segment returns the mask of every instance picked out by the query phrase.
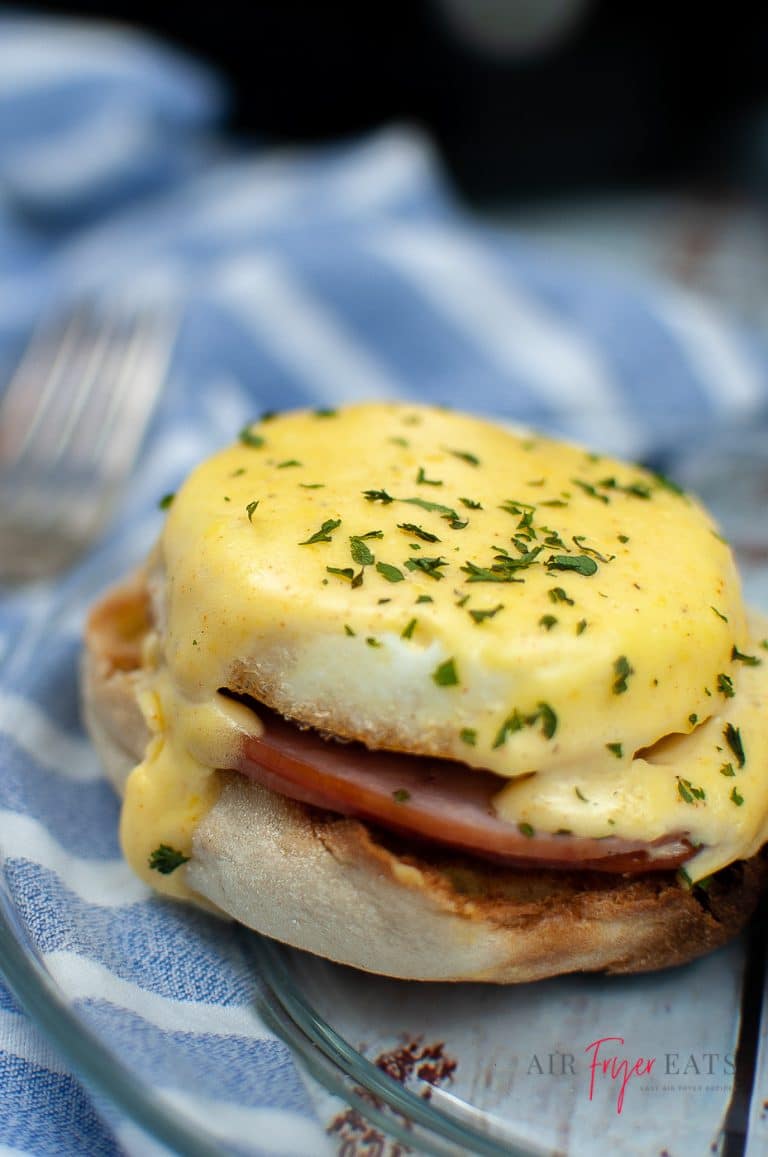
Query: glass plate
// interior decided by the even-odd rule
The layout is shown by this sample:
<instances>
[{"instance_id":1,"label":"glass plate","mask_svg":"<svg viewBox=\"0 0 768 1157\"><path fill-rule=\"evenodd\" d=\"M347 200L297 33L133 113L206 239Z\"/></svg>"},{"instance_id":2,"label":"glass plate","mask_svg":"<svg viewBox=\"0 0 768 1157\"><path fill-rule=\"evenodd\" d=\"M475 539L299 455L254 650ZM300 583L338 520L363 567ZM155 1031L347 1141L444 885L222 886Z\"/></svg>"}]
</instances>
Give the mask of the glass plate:
<instances>
[{"instance_id":1,"label":"glass plate","mask_svg":"<svg viewBox=\"0 0 768 1157\"><path fill-rule=\"evenodd\" d=\"M245 1136L236 1105L244 1096L247 1110L276 1106L298 1114L292 1153L338 1153L345 1157L394 1157L406 1147L436 1154L593 1154L596 1136L612 1154L701 1154L720 1143L733 1091L745 951L740 942L682 969L632 978L574 977L513 987L398 982L358 972L276 944L198 911L135 891L117 856L117 804L85 753L74 780L57 755L33 747L23 753L0 747L1 807L56 843L42 856L4 847L0 910L0 966L17 999L99 1098L105 1098L141 1130L178 1152L203 1157L224 1153L261 1153L270 1136ZM18 638L3 673L5 712L14 695L40 697L55 705L55 726L68 743L80 743L75 693L79 629L84 609L102 583L96 569L61 590ZM211 1020L202 1056L183 1016L200 1032L195 1003L213 987L223 1027ZM90 898L81 871L95 840L94 874L115 876L115 893ZM171 1050L158 1061L157 1017L170 1032ZM286 1045L301 1062L304 1083L298 1081ZM57 912L52 919L45 889L52 890ZM169 1008L182 1019L165 1025ZM124 1125L117 1139L130 1150Z\"/></svg>"}]
</instances>

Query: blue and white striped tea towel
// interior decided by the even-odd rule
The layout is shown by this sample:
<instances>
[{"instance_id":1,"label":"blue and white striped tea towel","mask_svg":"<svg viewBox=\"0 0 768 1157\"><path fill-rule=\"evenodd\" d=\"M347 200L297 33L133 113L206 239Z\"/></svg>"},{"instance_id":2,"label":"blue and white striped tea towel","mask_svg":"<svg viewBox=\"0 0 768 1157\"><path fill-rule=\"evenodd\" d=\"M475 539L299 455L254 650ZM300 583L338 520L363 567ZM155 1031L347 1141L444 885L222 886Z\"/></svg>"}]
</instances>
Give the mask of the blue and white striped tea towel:
<instances>
[{"instance_id":1,"label":"blue and white striped tea towel","mask_svg":"<svg viewBox=\"0 0 768 1157\"><path fill-rule=\"evenodd\" d=\"M177 301L184 319L169 381L135 478L107 539L66 579L0 598L0 845L3 883L17 914L18 934L39 956L78 1016L132 1069L175 1104L217 1129L223 1151L306 1155L332 1151L286 1049L262 1028L251 1008L255 979L240 937L211 917L151 898L122 865L116 837L117 803L83 737L77 706L76 673L82 617L87 600L141 556L159 529L156 502L200 457L229 440L245 420L266 409L383 396L432 400L545 427L619 453L661 458L723 423L756 421L768 405L768 354L755 339L726 325L699 303L671 289L622 283L560 260L520 238L474 224L453 202L426 142L413 132L393 130L353 145L277 155L242 154L216 138L223 92L205 72L142 38L100 28L0 16L0 367L9 370L34 322L52 302L90 290L139 292ZM5 989L0 988L0 1151L11 1153L101 1155L149 1151L136 1126L82 1087Z\"/></svg>"}]
</instances>

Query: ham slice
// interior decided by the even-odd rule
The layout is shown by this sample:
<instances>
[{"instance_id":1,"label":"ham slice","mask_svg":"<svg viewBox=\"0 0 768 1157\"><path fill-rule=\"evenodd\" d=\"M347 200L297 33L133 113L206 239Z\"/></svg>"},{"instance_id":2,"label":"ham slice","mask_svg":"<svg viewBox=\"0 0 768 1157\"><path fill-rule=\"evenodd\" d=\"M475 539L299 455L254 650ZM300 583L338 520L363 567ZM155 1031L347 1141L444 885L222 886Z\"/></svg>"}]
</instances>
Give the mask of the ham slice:
<instances>
[{"instance_id":1,"label":"ham slice","mask_svg":"<svg viewBox=\"0 0 768 1157\"><path fill-rule=\"evenodd\" d=\"M561 834L532 833L526 825L513 826L495 816L491 800L505 782L491 772L474 770L458 762L368 749L358 743L343 743L325 739L315 731L303 730L260 705L257 710L264 724L264 735L246 738L237 770L270 789L301 802L374 823L404 835L438 843L486 859L511 865L632 873L675 869L693 854L694 850L683 834L673 834L650 843L611 837L600 839Z\"/></svg>"}]
</instances>

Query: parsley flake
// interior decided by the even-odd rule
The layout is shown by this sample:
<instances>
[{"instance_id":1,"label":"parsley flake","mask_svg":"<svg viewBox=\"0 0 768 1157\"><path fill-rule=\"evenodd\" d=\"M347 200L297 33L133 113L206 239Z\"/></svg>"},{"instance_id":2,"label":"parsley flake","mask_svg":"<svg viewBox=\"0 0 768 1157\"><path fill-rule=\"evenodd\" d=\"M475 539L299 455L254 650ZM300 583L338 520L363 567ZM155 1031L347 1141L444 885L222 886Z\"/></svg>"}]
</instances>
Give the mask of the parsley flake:
<instances>
[{"instance_id":1,"label":"parsley flake","mask_svg":"<svg viewBox=\"0 0 768 1157\"><path fill-rule=\"evenodd\" d=\"M161 510L167 510L173 503L175 496L175 492L169 492L162 496L158 502L158 508Z\"/></svg>"},{"instance_id":2,"label":"parsley flake","mask_svg":"<svg viewBox=\"0 0 768 1157\"><path fill-rule=\"evenodd\" d=\"M520 821L517 826L520 834L527 838L533 838L535 835L535 828L529 823L524 821Z\"/></svg>"},{"instance_id":3,"label":"parsley flake","mask_svg":"<svg viewBox=\"0 0 768 1157\"><path fill-rule=\"evenodd\" d=\"M719 770L721 775L728 777L734 777L736 773L731 762L727 762L722 765Z\"/></svg>"},{"instance_id":4,"label":"parsley flake","mask_svg":"<svg viewBox=\"0 0 768 1157\"><path fill-rule=\"evenodd\" d=\"M556 570L571 571L587 577L594 575L598 569L597 563L589 556L582 554L576 556L564 555L551 555L545 564L549 571Z\"/></svg>"},{"instance_id":5,"label":"parsley flake","mask_svg":"<svg viewBox=\"0 0 768 1157\"><path fill-rule=\"evenodd\" d=\"M375 561L375 557L366 544L361 536L350 536L349 540L350 544L350 551L354 562L360 566L365 566L372 565Z\"/></svg>"},{"instance_id":6,"label":"parsley flake","mask_svg":"<svg viewBox=\"0 0 768 1157\"><path fill-rule=\"evenodd\" d=\"M393 791L392 794L393 799L398 803L406 803L411 797L411 793L406 789L400 788Z\"/></svg>"},{"instance_id":7,"label":"parsley flake","mask_svg":"<svg viewBox=\"0 0 768 1157\"><path fill-rule=\"evenodd\" d=\"M547 631L551 631L554 626L558 624L558 618L550 614L546 614L541 617L538 622L540 626L544 627Z\"/></svg>"},{"instance_id":8,"label":"parsley flake","mask_svg":"<svg viewBox=\"0 0 768 1157\"><path fill-rule=\"evenodd\" d=\"M423 467L419 467L416 479L416 483L439 487L443 485L443 481L441 480L431 479L427 477Z\"/></svg>"},{"instance_id":9,"label":"parsley flake","mask_svg":"<svg viewBox=\"0 0 768 1157\"><path fill-rule=\"evenodd\" d=\"M390 564L378 562L375 568L378 573L387 581L393 583L403 581L405 577L400 569Z\"/></svg>"},{"instance_id":10,"label":"parsley flake","mask_svg":"<svg viewBox=\"0 0 768 1157\"><path fill-rule=\"evenodd\" d=\"M727 674L721 673L717 675L717 690L727 698L732 698L735 696L735 692L732 679Z\"/></svg>"},{"instance_id":11,"label":"parsley flake","mask_svg":"<svg viewBox=\"0 0 768 1157\"><path fill-rule=\"evenodd\" d=\"M252 522L253 515L259 504L259 500L253 500L247 504L245 508L249 522Z\"/></svg>"},{"instance_id":12,"label":"parsley flake","mask_svg":"<svg viewBox=\"0 0 768 1157\"><path fill-rule=\"evenodd\" d=\"M394 502L396 500L383 489L370 489L362 492L367 501L372 502L380 502L384 505Z\"/></svg>"},{"instance_id":13,"label":"parsley flake","mask_svg":"<svg viewBox=\"0 0 768 1157\"><path fill-rule=\"evenodd\" d=\"M736 728L731 723L727 723L723 731L724 738L736 758L739 768L743 768L746 762L746 758L740 733L740 729Z\"/></svg>"},{"instance_id":14,"label":"parsley flake","mask_svg":"<svg viewBox=\"0 0 768 1157\"><path fill-rule=\"evenodd\" d=\"M710 608L716 615L720 619L724 622L728 624L728 618L723 614L714 606L710 606Z\"/></svg>"},{"instance_id":15,"label":"parsley flake","mask_svg":"<svg viewBox=\"0 0 768 1157\"><path fill-rule=\"evenodd\" d=\"M265 439L260 435L253 432L252 425L249 424L243 427L239 433L239 439L240 443L251 448L259 448L264 445Z\"/></svg>"},{"instance_id":16,"label":"parsley flake","mask_svg":"<svg viewBox=\"0 0 768 1157\"><path fill-rule=\"evenodd\" d=\"M678 776L677 779L678 793L686 804L693 804L698 800L704 801L706 797L705 790L692 784L689 780Z\"/></svg>"},{"instance_id":17,"label":"parsley flake","mask_svg":"<svg viewBox=\"0 0 768 1157\"><path fill-rule=\"evenodd\" d=\"M748 666L754 666L761 665L762 660L755 656L745 654L739 651L735 645L733 645L731 653L731 659L734 661L739 661Z\"/></svg>"},{"instance_id":18,"label":"parsley flake","mask_svg":"<svg viewBox=\"0 0 768 1157\"><path fill-rule=\"evenodd\" d=\"M149 856L148 863L149 868L157 871L164 875L169 875L182 865L189 861L190 857L177 850L165 843L161 843Z\"/></svg>"},{"instance_id":19,"label":"parsley flake","mask_svg":"<svg viewBox=\"0 0 768 1157\"><path fill-rule=\"evenodd\" d=\"M471 465L476 466L480 466L480 461L478 457L470 452L444 447L447 452L455 457L464 461Z\"/></svg>"},{"instance_id":20,"label":"parsley flake","mask_svg":"<svg viewBox=\"0 0 768 1157\"><path fill-rule=\"evenodd\" d=\"M744 797L741 795L736 786L734 786L730 795L730 800L737 806L742 806L744 802Z\"/></svg>"},{"instance_id":21,"label":"parsley flake","mask_svg":"<svg viewBox=\"0 0 768 1157\"><path fill-rule=\"evenodd\" d=\"M482 509L482 506L480 502L471 499L467 497L460 497L459 500L466 508L471 509Z\"/></svg>"},{"instance_id":22,"label":"parsley flake","mask_svg":"<svg viewBox=\"0 0 768 1157\"><path fill-rule=\"evenodd\" d=\"M401 638L410 639L413 634L418 622L417 618L413 617L408 623L401 633Z\"/></svg>"},{"instance_id":23,"label":"parsley flake","mask_svg":"<svg viewBox=\"0 0 768 1157\"><path fill-rule=\"evenodd\" d=\"M575 601L569 597L564 589L560 586L549 589L548 594L551 602L556 603L561 602L573 606Z\"/></svg>"},{"instance_id":24,"label":"parsley flake","mask_svg":"<svg viewBox=\"0 0 768 1157\"><path fill-rule=\"evenodd\" d=\"M323 522L320 529L304 541L299 543L299 545L305 545L332 541L331 532L338 528L341 524L341 519L330 519Z\"/></svg>"},{"instance_id":25,"label":"parsley flake","mask_svg":"<svg viewBox=\"0 0 768 1157\"><path fill-rule=\"evenodd\" d=\"M475 729L471 728L464 728L459 733L460 740L467 745L471 746L475 746L477 741L477 733Z\"/></svg>"},{"instance_id":26,"label":"parsley flake","mask_svg":"<svg viewBox=\"0 0 768 1157\"><path fill-rule=\"evenodd\" d=\"M451 686L458 685L460 681L456 670L454 658L450 658L438 666L432 673L432 680L439 686Z\"/></svg>"},{"instance_id":27,"label":"parsley flake","mask_svg":"<svg viewBox=\"0 0 768 1157\"><path fill-rule=\"evenodd\" d=\"M438 536L430 532L415 524L409 523L398 523L398 528L424 541L432 543L441 541Z\"/></svg>"},{"instance_id":28,"label":"parsley flake","mask_svg":"<svg viewBox=\"0 0 768 1157\"><path fill-rule=\"evenodd\" d=\"M620 656L613 664L614 673L616 677L613 683L612 689L614 694L622 694L628 690L627 679L634 674L634 670L631 666L626 656Z\"/></svg>"},{"instance_id":29,"label":"parsley flake","mask_svg":"<svg viewBox=\"0 0 768 1157\"><path fill-rule=\"evenodd\" d=\"M616 758L621 759L623 756L623 747L621 742L610 742L606 744L606 748L615 755Z\"/></svg>"},{"instance_id":30,"label":"parsley flake","mask_svg":"<svg viewBox=\"0 0 768 1157\"><path fill-rule=\"evenodd\" d=\"M503 604L498 604L495 608L485 609L470 609L468 612L475 623L480 623L495 616L500 611L505 608Z\"/></svg>"},{"instance_id":31,"label":"parsley flake","mask_svg":"<svg viewBox=\"0 0 768 1157\"><path fill-rule=\"evenodd\" d=\"M409 570L414 571L418 570L436 580L440 580L445 577L441 572L439 568L447 566L448 564L447 560L440 557L432 557L422 556L417 558L410 558L405 561L405 567Z\"/></svg>"}]
</instances>

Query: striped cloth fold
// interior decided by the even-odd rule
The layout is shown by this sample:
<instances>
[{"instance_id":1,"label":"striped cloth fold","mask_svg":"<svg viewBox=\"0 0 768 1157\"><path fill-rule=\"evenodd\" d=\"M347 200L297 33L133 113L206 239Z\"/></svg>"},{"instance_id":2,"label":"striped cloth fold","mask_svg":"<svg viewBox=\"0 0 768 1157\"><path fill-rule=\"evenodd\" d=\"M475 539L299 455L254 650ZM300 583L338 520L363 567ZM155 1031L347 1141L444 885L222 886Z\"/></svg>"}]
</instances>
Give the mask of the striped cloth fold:
<instances>
[{"instance_id":1,"label":"striped cloth fold","mask_svg":"<svg viewBox=\"0 0 768 1157\"><path fill-rule=\"evenodd\" d=\"M561 259L518 236L474 222L454 201L427 140L412 130L393 128L361 141L312 151L249 154L226 144L217 126L227 101L221 85L201 68L140 36L102 27L0 16L0 367L10 369L35 321L53 303L91 293L137 293L178 304L183 321L169 380L147 439L141 465L107 536L70 576L0 598L0 851L3 879L23 934L80 1018L131 1068L180 1109L215 1132L223 1152L314 1154L333 1151L287 1049L261 1024L252 1006L256 980L240 933L212 917L152 898L123 865L117 841L117 804L82 733L77 704L77 667L83 614L90 597L141 557L158 531L157 496L173 489L189 468L262 410L379 397L416 397L534 425L612 451L663 463L719 425L762 421L768 408L768 353L756 337L727 323L694 298L668 286L631 283ZM95 1155L150 1151L137 1126L85 1090L4 988L0 988L0 1152Z\"/></svg>"}]
</instances>

